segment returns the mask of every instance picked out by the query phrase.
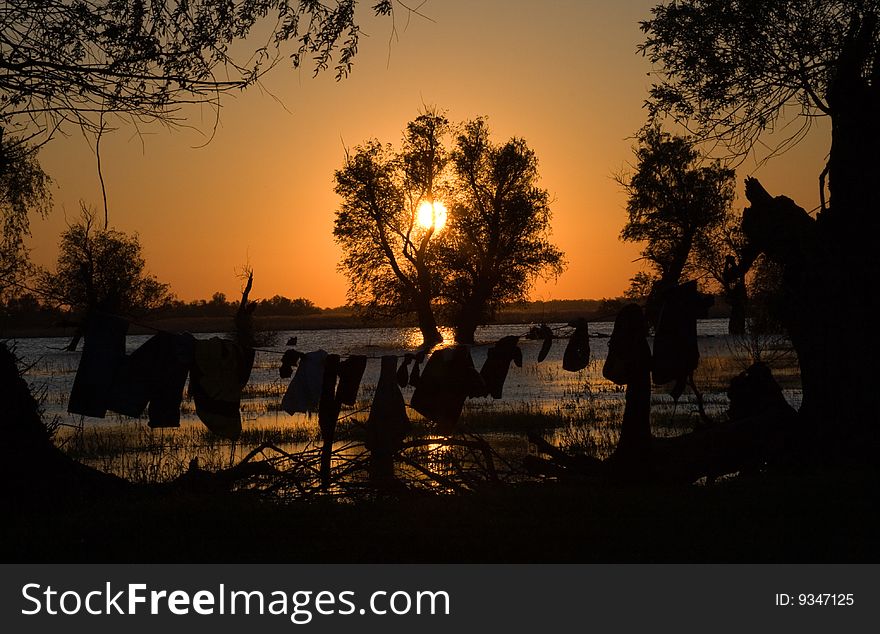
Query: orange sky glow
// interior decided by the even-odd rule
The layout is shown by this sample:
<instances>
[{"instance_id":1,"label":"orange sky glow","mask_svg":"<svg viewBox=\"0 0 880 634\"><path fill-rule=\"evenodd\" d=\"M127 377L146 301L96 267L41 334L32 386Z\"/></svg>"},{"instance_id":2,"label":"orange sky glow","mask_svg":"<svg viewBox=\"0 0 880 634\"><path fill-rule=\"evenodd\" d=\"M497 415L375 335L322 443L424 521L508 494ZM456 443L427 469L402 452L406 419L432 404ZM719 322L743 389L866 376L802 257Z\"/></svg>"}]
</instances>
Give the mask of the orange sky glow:
<instances>
[{"instance_id":1,"label":"orange sky glow","mask_svg":"<svg viewBox=\"0 0 880 634\"><path fill-rule=\"evenodd\" d=\"M265 91L255 88L225 100L214 137L202 148L213 128L214 114L209 108L189 111L191 128L172 131L156 126L140 130L124 125L100 142L112 227L140 234L149 269L181 299L208 298L217 290L234 299L241 287L236 273L248 262L255 271L254 297L307 297L322 307L344 305L347 280L335 267L342 256L331 235L338 199L333 192L333 172L343 164L344 150L373 137L398 145L405 125L425 103L446 110L452 122L486 114L496 142L519 135L537 152L542 183L553 199L553 240L565 252L569 267L558 279L536 284L530 296L536 300L612 297L621 295L638 265L639 245L622 244L617 238L625 219L625 197L612 177L631 161L632 136L645 120L644 102L650 82L648 62L635 52L642 38L637 22L649 17L654 0L556 2L432 0L420 9L431 18L397 16L397 39L391 39L391 22L363 15L363 36L351 78L336 83L331 73L313 79L310 70L275 69L265 81ZM57 239L67 222L77 218L80 200L100 210L101 195L92 140L72 129L43 148L40 162L54 181L55 210L48 219L33 219L32 259L47 267L57 258ZM809 210L818 204L818 178L830 143L827 126L818 125L803 144L760 168L751 157L738 168L739 196L735 204L742 208L742 179L757 175L772 194L784 193Z\"/></svg>"}]
</instances>

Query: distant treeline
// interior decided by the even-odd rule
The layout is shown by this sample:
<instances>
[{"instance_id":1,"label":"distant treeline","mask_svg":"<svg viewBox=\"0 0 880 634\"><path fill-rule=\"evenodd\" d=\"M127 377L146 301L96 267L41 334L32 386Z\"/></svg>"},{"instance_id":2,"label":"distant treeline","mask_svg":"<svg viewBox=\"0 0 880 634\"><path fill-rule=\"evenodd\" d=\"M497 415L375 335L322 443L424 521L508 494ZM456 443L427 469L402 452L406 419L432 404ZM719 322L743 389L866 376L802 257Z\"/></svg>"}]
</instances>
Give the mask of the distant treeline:
<instances>
[{"instance_id":1,"label":"distant treeline","mask_svg":"<svg viewBox=\"0 0 880 634\"><path fill-rule=\"evenodd\" d=\"M260 300L256 313L257 327L266 330L332 328L374 326L415 326L415 319L400 319L387 323L369 322L359 315L355 307L320 308L307 298L292 299L276 294L273 298ZM594 321L612 321L622 306L633 301L625 298L534 301L515 304L500 310L494 323L515 323L566 322L581 316ZM175 300L143 314L130 316L138 320L173 330L210 331L221 329L238 308L238 301L228 301L224 293L215 293L212 298L186 302ZM0 304L0 336L12 332L48 333L57 328L74 326L79 320L81 315L41 301L35 295L25 294ZM728 317L728 305L718 297L708 316L715 318Z\"/></svg>"}]
</instances>

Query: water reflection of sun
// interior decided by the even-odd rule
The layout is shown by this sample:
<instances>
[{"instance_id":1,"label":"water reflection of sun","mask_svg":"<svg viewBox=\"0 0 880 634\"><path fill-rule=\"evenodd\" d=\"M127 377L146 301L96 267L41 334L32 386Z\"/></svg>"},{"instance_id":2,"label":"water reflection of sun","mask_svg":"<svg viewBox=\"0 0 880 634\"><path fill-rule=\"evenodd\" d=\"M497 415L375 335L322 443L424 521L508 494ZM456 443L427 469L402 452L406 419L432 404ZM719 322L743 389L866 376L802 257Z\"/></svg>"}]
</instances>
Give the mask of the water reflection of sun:
<instances>
[{"instance_id":1,"label":"water reflection of sun","mask_svg":"<svg viewBox=\"0 0 880 634\"><path fill-rule=\"evenodd\" d=\"M402 339L402 347L406 349L413 349L420 348L423 344L423 338L419 328L413 327L401 331ZM452 327L440 326L438 329L444 340L434 347L444 347L452 342L454 333Z\"/></svg>"},{"instance_id":2,"label":"water reflection of sun","mask_svg":"<svg viewBox=\"0 0 880 634\"><path fill-rule=\"evenodd\" d=\"M431 201L423 201L418 207L416 217L419 226L426 230L432 228L436 231L440 230L445 226L447 219L447 209L443 203L439 201L429 202Z\"/></svg>"}]
</instances>

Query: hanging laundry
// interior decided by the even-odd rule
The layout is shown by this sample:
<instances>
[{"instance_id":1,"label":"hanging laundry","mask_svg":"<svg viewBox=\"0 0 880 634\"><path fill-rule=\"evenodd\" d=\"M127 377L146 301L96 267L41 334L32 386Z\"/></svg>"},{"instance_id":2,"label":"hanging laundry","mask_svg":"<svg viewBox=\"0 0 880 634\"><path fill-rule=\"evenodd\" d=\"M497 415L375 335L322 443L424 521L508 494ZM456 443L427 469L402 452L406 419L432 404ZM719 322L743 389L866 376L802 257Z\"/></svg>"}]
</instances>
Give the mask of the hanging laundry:
<instances>
[{"instance_id":1,"label":"hanging laundry","mask_svg":"<svg viewBox=\"0 0 880 634\"><path fill-rule=\"evenodd\" d=\"M418 386L420 379L420 366L424 359L427 353L423 350L420 350L415 356L411 373L410 374L408 384L414 387Z\"/></svg>"},{"instance_id":2,"label":"hanging laundry","mask_svg":"<svg viewBox=\"0 0 880 634\"><path fill-rule=\"evenodd\" d=\"M411 427L406 411L404 400L397 383L396 378L397 358L392 355L386 355L381 358L380 375L374 398L367 421L367 438L366 445L372 452L389 453L397 451Z\"/></svg>"},{"instance_id":3,"label":"hanging laundry","mask_svg":"<svg viewBox=\"0 0 880 634\"><path fill-rule=\"evenodd\" d=\"M186 381L193 359L195 341L191 335L181 335L169 333L158 333L125 358L118 371L109 395L108 409L129 416L140 417L149 403L149 424L150 428L171 427L180 427L180 407Z\"/></svg>"},{"instance_id":4,"label":"hanging laundry","mask_svg":"<svg viewBox=\"0 0 880 634\"><path fill-rule=\"evenodd\" d=\"M197 415L211 432L231 440L237 440L241 432L240 400L242 389L248 381L254 360L254 351L243 347L235 342L214 337L207 340L195 340L194 345L194 359L190 374L190 393L195 403Z\"/></svg>"},{"instance_id":5,"label":"hanging laundry","mask_svg":"<svg viewBox=\"0 0 880 634\"><path fill-rule=\"evenodd\" d=\"M302 356L297 370L282 399L281 409L291 415L297 412L315 412L319 406L323 376L324 362L328 353L322 349L307 353Z\"/></svg>"},{"instance_id":6,"label":"hanging laundry","mask_svg":"<svg viewBox=\"0 0 880 634\"><path fill-rule=\"evenodd\" d=\"M642 308L633 303L624 307L617 316L609 343L608 357L603 368L603 375L616 383L626 383L625 404L620 436L617 446L609 461L627 473L640 473L650 469L650 450L651 446L650 413L651 385L650 378L651 352L647 342L647 323Z\"/></svg>"},{"instance_id":7,"label":"hanging laundry","mask_svg":"<svg viewBox=\"0 0 880 634\"><path fill-rule=\"evenodd\" d=\"M320 399L318 408L319 416L318 421L322 439L326 442L332 442L340 409L340 405L336 395L337 379L340 357L336 354L327 354L324 363Z\"/></svg>"},{"instance_id":8,"label":"hanging laundry","mask_svg":"<svg viewBox=\"0 0 880 634\"><path fill-rule=\"evenodd\" d=\"M330 354L325 358L320 401L318 411L318 422L321 434L322 442L319 471L322 487L329 487L331 479L332 450L340 408L340 403L336 395L337 389L337 380L340 358L338 354Z\"/></svg>"},{"instance_id":9,"label":"hanging laundry","mask_svg":"<svg viewBox=\"0 0 880 634\"><path fill-rule=\"evenodd\" d=\"M409 376L408 367L410 363L415 359L415 355L411 353L406 353L397 371L396 376L397 382L400 388L403 388L407 386L409 382Z\"/></svg>"},{"instance_id":10,"label":"hanging laundry","mask_svg":"<svg viewBox=\"0 0 880 634\"><path fill-rule=\"evenodd\" d=\"M634 303L623 307L615 320L613 331L608 343L608 352L606 360L603 366L603 376L617 384L628 384L633 377L640 376L641 368L646 361L650 363L651 351L647 344L646 339L648 333L646 320L642 308Z\"/></svg>"},{"instance_id":11,"label":"hanging laundry","mask_svg":"<svg viewBox=\"0 0 880 634\"><path fill-rule=\"evenodd\" d=\"M547 357L552 345L554 336L552 331L547 324L542 324L538 327L531 330L535 334L535 338L542 338L543 340L541 348L538 355L537 360L540 364Z\"/></svg>"},{"instance_id":12,"label":"hanging laundry","mask_svg":"<svg viewBox=\"0 0 880 634\"><path fill-rule=\"evenodd\" d=\"M563 362L562 366L564 370L576 372L587 367L589 363L590 353L590 349L588 329L588 323L586 319L582 318L579 318L567 324L576 329L571 335L563 355Z\"/></svg>"},{"instance_id":13,"label":"hanging laundry","mask_svg":"<svg viewBox=\"0 0 880 634\"><path fill-rule=\"evenodd\" d=\"M337 370L339 381L336 390L336 398L341 404L352 405L356 403L359 388L367 363L367 357L362 355L352 355L339 363Z\"/></svg>"},{"instance_id":14,"label":"hanging laundry","mask_svg":"<svg viewBox=\"0 0 880 634\"><path fill-rule=\"evenodd\" d=\"M699 364L699 353L697 337L697 319L706 316L713 299L698 292L696 282L690 281L672 288L663 294L661 306L655 329L652 372L654 384L659 385L675 381L674 398L680 395L683 390L687 377L691 376Z\"/></svg>"},{"instance_id":15,"label":"hanging laundry","mask_svg":"<svg viewBox=\"0 0 880 634\"><path fill-rule=\"evenodd\" d=\"M68 413L101 418L105 417L109 397L115 376L125 357L125 339L129 322L119 317L94 311L87 319L85 329L83 350L75 377L68 403Z\"/></svg>"},{"instance_id":16,"label":"hanging laundry","mask_svg":"<svg viewBox=\"0 0 880 634\"><path fill-rule=\"evenodd\" d=\"M518 345L519 336L506 336L501 339L491 348L487 349L487 357L480 372L489 394L495 399L502 398L503 386L512 360L518 367L522 367L522 352Z\"/></svg>"},{"instance_id":17,"label":"hanging laundry","mask_svg":"<svg viewBox=\"0 0 880 634\"><path fill-rule=\"evenodd\" d=\"M293 374L293 369L298 363L303 354L295 349L285 351L281 359L281 364L279 368L279 373L281 378L290 378Z\"/></svg>"},{"instance_id":18,"label":"hanging laundry","mask_svg":"<svg viewBox=\"0 0 880 634\"><path fill-rule=\"evenodd\" d=\"M484 381L474 366L469 347L460 345L435 351L428 360L422 373L420 381L411 399L411 406L422 415L437 424L439 433L448 434L453 432L458 422L465 399L469 397L485 396L488 392Z\"/></svg>"}]
</instances>

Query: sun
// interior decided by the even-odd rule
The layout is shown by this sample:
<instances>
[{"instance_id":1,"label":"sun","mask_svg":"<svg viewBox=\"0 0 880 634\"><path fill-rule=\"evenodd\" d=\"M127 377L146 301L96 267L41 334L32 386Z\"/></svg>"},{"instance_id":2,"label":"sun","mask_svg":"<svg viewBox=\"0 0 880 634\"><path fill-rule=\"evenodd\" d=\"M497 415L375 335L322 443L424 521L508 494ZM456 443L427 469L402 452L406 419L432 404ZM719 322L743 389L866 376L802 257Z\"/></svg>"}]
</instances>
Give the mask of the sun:
<instances>
[{"instance_id":1,"label":"sun","mask_svg":"<svg viewBox=\"0 0 880 634\"><path fill-rule=\"evenodd\" d=\"M418 207L416 216L418 224L425 230L432 228L436 231L440 230L445 226L447 219L447 209L443 203L439 201L430 202L424 200Z\"/></svg>"}]
</instances>

